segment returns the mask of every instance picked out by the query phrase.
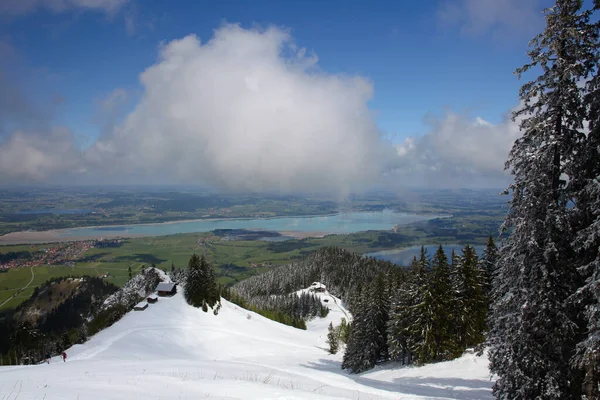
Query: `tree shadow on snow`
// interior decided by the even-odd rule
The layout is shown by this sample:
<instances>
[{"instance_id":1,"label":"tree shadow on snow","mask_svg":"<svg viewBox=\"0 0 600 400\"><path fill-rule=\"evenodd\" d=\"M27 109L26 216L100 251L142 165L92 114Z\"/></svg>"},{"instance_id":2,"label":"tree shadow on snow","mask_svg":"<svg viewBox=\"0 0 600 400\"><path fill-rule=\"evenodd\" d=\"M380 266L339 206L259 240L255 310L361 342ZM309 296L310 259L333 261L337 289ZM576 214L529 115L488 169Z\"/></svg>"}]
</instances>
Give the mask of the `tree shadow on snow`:
<instances>
[{"instance_id":1,"label":"tree shadow on snow","mask_svg":"<svg viewBox=\"0 0 600 400\"><path fill-rule=\"evenodd\" d=\"M362 374L352 374L347 371L341 369L341 362L324 359L319 359L318 362L309 362L301 366L317 370L330 372L342 375L362 385L368 386L377 389L419 396L449 398L463 400L480 400L493 399L491 388L492 382L485 381L474 379L450 378L420 377L402 377L396 378L391 382L373 379L363 376L377 370L368 371ZM385 368L380 371L387 371Z\"/></svg>"},{"instance_id":2,"label":"tree shadow on snow","mask_svg":"<svg viewBox=\"0 0 600 400\"><path fill-rule=\"evenodd\" d=\"M341 362L332 360L323 359L319 359L318 362L309 362L306 364L301 364L301 366L317 370L337 373L340 374L347 375L347 372L341 369Z\"/></svg>"}]
</instances>

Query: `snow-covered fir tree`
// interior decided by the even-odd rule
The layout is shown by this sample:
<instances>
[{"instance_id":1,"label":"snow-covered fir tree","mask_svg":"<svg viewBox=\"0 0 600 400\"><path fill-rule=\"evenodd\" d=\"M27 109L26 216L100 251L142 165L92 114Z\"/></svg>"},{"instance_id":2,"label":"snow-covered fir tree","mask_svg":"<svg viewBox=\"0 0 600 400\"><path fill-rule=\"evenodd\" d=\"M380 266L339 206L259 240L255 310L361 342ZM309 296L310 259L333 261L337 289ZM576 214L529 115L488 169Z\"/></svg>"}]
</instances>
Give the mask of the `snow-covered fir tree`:
<instances>
[{"instance_id":1,"label":"snow-covered fir tree","mask_svg":"<svg viewBox=\"0 0 600 400\"><path fill-rule=\"evenodd\" d=\"M329 343L329 353L331 354L335 354L338 352L339 348L339 333L333 326L332 322L331 321L328 328L327 341L328 345Z\"/></svg>"},{"instance_id":2,"label":"snow-covered fir tree","mask_svg":"<svg viewBox=\"0 0 600 400\"><path fill-rule=\"evenodd\" d=\"M475 346L483 342L486 329L486 322L488 311L488 301L485 295L484 290L486 278L478 266L478 258L475 250L472 246L468 245L462 251L462 255L452 271L452 281L454 300L452 308L455 316L454 320L455 332L454 337L459 348L464 349Z\"/></svg>"},{"instance_id":3,"label":"snow-covered fir tree","mask_svg":"<svg viewBox=\"0 0 600 400\"><path fill-rule=\"evenodd\" d=\"M347 369L354 373L359 373L370 369L374 367L377 361L380 361L386 352L386 333L385 324L382 329L380 318L381 314L379 309L382 305L374 297L374 291L384 287L382 278L378 277L378 280L367 286L362 290L359 298L359 302L354 308L353 320L348 343L343 357L342 368Z\"/></svg>"},{"instance_id":4,"label":"snow-covered fir tree","mask_svg":"<svg viewBox=\"0 0 600 400\"><path fill-rule=\"evenodd\" d=\"M583 98L588 126L587 134L581 136L575 150L577 154L567 173L571 178L568 183L567 188L573 199L573 205L571 218L574 234L572 244L574 251L574 262L582 276L582 282L572 299L577 309L582 310L585 318L584 333L577 347L576 355L573 359L573 367L581 371L583 376L583 392L587 399L600 398L600 188L600 79L598 75L599 55L599 42L600 23L585 20L582 31L583 43L584 64L588 69L585 74L585 94ZM593 12L600 11L600 1L596 0Z\"/></svg>"},{"instance_id":5,"label":"snow-covered fir tree","mask_svg":"<svg viewBox=\"0 0 600 400\"><path fill-rule=\"evenodd\" d=\"M453 334L452 325L454 324L455 316L453 312L455 300L451 279L451 272L447 257L441 244L431 260L431 291L433 295L435 314L435 318L433 322L433 340L437 347L435 351L435 358L441 360L451 359L461 354L456 343L456 339Z\"/></svg>"},{"instance_id":6,"label":"snow-covered fir tree","mask_svg":"<svg viewBox=\"0 0 600 400\"><path fill-rule=\"evenodd\" d=\"M214 270L212 266L207 262L204 256L200 257L194 253L190 258L186 272L184 295L187 303L195 307L202 307L203 311L207 311L208 307L212 307L219 301L219 297Z\"/></svg>"},{"instance_id":7,"label":"snow-covered fir tree","mask_svg":"<svg viewBox=\"0 0 600 400\"><path fill-rule=\"evenodd\" d=\"M577 158L581 155L579 149L586 136L583 131L586 109L583 99L585 87L581 84L588 72L588 12L582 10L582 0L558 0L554 6L545 11L546 25L545 31L532 40L528 54L532 61L516 71L520 75L538 66L543 74L522 86L520 94L522 106L513 116L519 122L522 134L512 148L506 166L514 176L514 182L509 188L513 198L503 227L510 235L502 247L493 286L494 303L491 310L490 354L491 370L499 375L493 391L498 398L549 399L581 398L580 374L568 366L575 353L575 346L581 334L579 313L569 300L577 290L580 278L571 244L575 234L570 218L573 199L567 185L577 174Z\"/></svg>"},{"instance_id":8,"label":"snow-covered fir tree","mask_svg":"<svg viewBox=\"0 0 600 400\"><path fill-rule=\"evenodd\" d=\"M488 240L479 263L479 266L484 279L484 287L483 287L485 296L489 298L491 296L492 286L492 279L494 275L499 256L498 248L495 243L491 235Z\"/></svg>"}]
</instances>

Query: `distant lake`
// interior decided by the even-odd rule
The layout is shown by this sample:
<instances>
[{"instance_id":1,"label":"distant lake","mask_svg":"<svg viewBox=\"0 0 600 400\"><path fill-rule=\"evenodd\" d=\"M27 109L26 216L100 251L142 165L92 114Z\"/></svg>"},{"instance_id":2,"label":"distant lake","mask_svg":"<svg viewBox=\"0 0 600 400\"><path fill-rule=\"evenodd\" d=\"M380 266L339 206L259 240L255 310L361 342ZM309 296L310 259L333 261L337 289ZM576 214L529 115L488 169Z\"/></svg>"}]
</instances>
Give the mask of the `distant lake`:
<instances>
[{"instance_id":1,"label":"distant lake","mask_svg":"<svg viewBox=\"0 0 600 400\"><path fill-rule=\"evenodd\" d=\"M31 210L15 212L14 214L22 215L45 214L70 215L77 214L86 214L94 212L96 210L82 209L39 209L35 210Z\"/></svg>"},{"instance_id":2,"label":"distant lake","mask_svg":"<svg viewBox=\"0 0 600 400\"><path fill-rule=\"evenodd\" d=\"M326 234L344 234L372 230L390 230L396 225L404 225L415 222L428 220L441 217L436 215L422 215L399 213L388 210L374 212L348 212L325 216L285 217L265 219L229 219L201 220L167 223L79 228L68 229L57 232L59 238L126 236L159 236L185 233L208 232L217 229L257 229L269 231L284 232L288 231L299 232L318 232Z\"/></svg>"},{"instance_id":3,"label":"distant lake","mask_svg":"<svg viewBox=\"0 0 600 400\"><path fill-rule=\"evenodd\" d=\"M409 248L389 250L367 253L363 255L391 262L401 266L409 266L415 255L418 259L420 256L421 246L407 247ZM465 245L453 244L442 244L444 250L449 259L453 250L460 255ZM431 258L437 250L440 244L435 245L426 245L424 246L427 251L429 258ZM478 255L481 256L485 247L481 245L477 245L472 247L474 247Z\"/></svg>"}]
</instances>

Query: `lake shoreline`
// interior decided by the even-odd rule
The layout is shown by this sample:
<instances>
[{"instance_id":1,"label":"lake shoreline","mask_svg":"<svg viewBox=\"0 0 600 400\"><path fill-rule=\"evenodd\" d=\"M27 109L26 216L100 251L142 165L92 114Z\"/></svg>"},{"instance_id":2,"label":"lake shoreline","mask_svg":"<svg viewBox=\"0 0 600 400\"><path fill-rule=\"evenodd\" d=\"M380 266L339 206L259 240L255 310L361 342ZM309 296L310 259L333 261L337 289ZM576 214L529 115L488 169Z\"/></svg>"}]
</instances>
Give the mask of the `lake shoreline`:
<instances>
[{"instance_id":1,"label":"lake shoreline","mask_svg":"<svg viewBox=\"0 0 600 400\"><path fill-rule=\"evenodd\" d=\"M65 237L58 236L58 230L50 230L48 231L27 231L13 232L0 237L0 246L19 245L24 245L62 243L91 240L98 240L98 236L88 235ZM298 240L309 238L320 238L333 233L314 231L316 232L296 231L272 231L284 236L288 236ZM162 236L172 236L170 235L149 235L139 234L117 233L109 233L101 237L104 239L125 239L144 238ZM194 234L192 233L180 233L183 234ZM207 233L205 232L196 232L199 233Z\"/></svg>"},{"instance_id":2,"label":"lake shoreline","mask_svg":"<svg viewBox=\"0 0 600 400\"><path fill-rule=\"evenodd\" d=\"M213 218L184 220L155 223L90 226L58 229L43 231L26 231L12 232L0 237L0 245L33 244L80 241L84 240L149 237L163 236L188 233L201 233L208 232L218 229L255 229L276 232L284 236L290 236L300 239L311 237L322 237L329 234L346 234L369 230L392 230L394 226L438 218L443 218L447 216L435 214L416 214L384 210L377 211L342 212L333 214L328 214L296 216L282 216L263 218ZM266 226L256 227L264 222ZM178 223L182 226L172 227Z\"/></svg>"}]
</instances>

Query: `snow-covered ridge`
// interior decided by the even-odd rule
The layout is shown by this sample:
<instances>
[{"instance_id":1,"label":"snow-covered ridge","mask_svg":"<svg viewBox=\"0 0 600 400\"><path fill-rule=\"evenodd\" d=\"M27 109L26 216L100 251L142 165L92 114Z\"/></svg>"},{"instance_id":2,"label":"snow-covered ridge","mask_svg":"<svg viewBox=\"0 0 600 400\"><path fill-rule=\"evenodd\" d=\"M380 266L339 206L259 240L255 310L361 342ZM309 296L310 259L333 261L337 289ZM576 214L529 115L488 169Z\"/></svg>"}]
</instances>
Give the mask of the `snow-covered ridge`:
<instances>
[{"instance_id":1,"label":"snow-covered ridge","mask_svg":"<svg viewBox=\"0 0 600 400\"><path fill-rule=\"evenodd\" d=\"M309 322L307 331L299 330L270 320L225 301L218 315L187 306L180 290L174 297L161 297L143 311L131 311L112 326L100 332L85 343L67 350L67 363L54 358L50 365L0 368L0 394L9 399L90 399L94 400L117 399L201 399L422 399L426 398L481 399L491 398L491 384L486 359L469 354L455 361L418 368L403 368L393 364L359 375L351 375L340 369L341 354L333 355L327 354L326 334L329 323L338 324L342 317L348 319L349 315L340 300L326 292L316 293L331 311L325 319L316 318Z\"/></svg>"}]
</instances>

